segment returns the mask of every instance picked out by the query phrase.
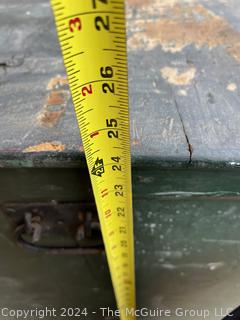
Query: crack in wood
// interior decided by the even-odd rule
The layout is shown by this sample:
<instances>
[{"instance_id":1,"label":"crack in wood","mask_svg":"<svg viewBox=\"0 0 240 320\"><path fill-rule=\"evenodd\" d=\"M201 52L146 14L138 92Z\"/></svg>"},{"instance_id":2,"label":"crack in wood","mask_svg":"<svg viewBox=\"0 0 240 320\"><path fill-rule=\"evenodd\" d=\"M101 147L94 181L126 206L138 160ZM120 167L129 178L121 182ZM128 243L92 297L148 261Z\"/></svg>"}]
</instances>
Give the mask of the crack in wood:
<instances>
[{"instance_id":1,"label":"crack in wood","mask_svg":"<svg viewBox=\"0 0 240 320\"><path fill-rule=\"evenodd\" d=\"M177 100L176 99L174 95L173 94L174 98L174 102L177 112L179 116L180 121L182 125L184 136L185 136L188 147L189 155L189 160L188 164L191 164L192 162L193 151L193 147L192 144L191 144L188 136L186 130L183 119L181 115Z\"/></svg>"}]
</instances>

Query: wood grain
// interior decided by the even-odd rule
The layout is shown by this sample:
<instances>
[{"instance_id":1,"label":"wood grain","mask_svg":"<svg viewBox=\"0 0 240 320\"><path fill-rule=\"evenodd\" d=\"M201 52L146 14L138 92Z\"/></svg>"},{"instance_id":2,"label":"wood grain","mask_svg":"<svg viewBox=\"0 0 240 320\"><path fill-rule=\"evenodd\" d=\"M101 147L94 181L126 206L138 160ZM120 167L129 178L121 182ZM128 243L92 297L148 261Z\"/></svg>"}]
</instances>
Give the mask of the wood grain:
<instances>
[{"instance_id":1,"label":"wood grain","mask_svg":"<svg viewBox=\"0 0 240 320\"><path fill-rule=\"evenodd\" d=\"M133 160L140 163L146 161L173 161L186 163L201 161L221 161L236 165L240 160L240 114L239 110L240 66L240 11L237 0L224 1L220 0L169 0L137 1L129 0L127 4L127 13L131 126ZM49 1L45 0L38 1L22 0L21 4L16 0L8 1L2 0L0 6L0 156L2 166L17 165L9 159L29 156L29 166L34 165L43 153L61 153L62 158L71 159L73 155L81 157L83 150L75 117L55 29Z\"/></svg>"}]
</instances>

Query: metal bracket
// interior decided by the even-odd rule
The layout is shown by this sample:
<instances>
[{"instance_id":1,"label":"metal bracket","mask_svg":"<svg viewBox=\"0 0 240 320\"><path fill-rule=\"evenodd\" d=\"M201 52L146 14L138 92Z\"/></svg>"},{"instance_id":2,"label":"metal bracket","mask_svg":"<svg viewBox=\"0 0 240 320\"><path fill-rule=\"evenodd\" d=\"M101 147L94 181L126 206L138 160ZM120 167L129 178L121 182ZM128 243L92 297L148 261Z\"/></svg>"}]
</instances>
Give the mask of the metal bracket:
<instances>
[{"instance_id":1,"label":"metal bracket","mask_svg":"<svg viewBox=\"0 0 240 320\"><path fill-rule=\"evenodd\" d=\"M52 202L50 203L42 203L20 204L14 203L2 205L2 210L7 217L11 225L13 238L18 246L27 249L37 252L43 252L49 254L95 254L103 252L104 248L96 209L94 204L88 203L62 203Z\"/></svg>"}]
</instances>

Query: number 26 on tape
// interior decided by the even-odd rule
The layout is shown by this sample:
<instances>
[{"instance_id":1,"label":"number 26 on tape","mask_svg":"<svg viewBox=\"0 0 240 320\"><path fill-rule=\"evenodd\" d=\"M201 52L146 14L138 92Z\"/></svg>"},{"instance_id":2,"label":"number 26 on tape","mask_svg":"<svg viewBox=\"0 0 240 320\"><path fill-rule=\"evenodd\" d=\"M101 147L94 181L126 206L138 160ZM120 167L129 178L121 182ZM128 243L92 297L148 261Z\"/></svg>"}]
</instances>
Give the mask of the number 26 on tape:
<instances>
[{"instance_id":1,"label":"number 26 on tape","mask_svg":"<svg viewBox=\"0 0 240 320\"><path fill-rule=\"evenodd\" d=\"M69 20L69 28L70 32L72 32L77 31L75 30L81 31L82 27L82 25L81 21L79 17L76 17L76 18Z\"/></svg>"}]
</instances>

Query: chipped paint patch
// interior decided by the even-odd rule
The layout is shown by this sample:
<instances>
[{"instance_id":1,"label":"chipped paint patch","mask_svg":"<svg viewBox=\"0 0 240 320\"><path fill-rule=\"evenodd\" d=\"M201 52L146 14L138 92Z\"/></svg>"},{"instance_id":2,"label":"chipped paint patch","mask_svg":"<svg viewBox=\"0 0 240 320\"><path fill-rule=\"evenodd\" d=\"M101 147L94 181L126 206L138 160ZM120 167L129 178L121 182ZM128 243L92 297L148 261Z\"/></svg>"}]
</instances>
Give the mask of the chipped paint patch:
<instances>
[{"instance_id":1,"label":"chipped paint patch","mask_svg":"<svg viewBox=\"0 0 240 320\"><path fill-rule=\"evenodd\" d=\"M196 74L196 70L195 68L191 68L188 70L184 72L180 72L177 68L167 67L165 67L160 70L161 72L162 77L166 80L171 84L179 86L185 86L190 84L193 79L194 79Z\"/></svg>"},{"instance_id":2,"label":"chipped paint patch","mask_svg":"<svg viewBox=\"0 0 240 320\"><path fill-rule=\"evenodd\" d=\"M237 85L235 83L231 83L227 86L227 90L232 91L230 92L235 92L237 89Z\"/></svg>"},{"instance_id":3,"label":"chipped paint patch","mask_svg":"<svg viewBox=\"0 0 240 320\"><path fill-rule=\"evenodd\" d=\"M240 61L240 33L231 26L229 22L206 8L195 1L162 1L154 0L149 5L146 1L145 6L138 8L136 15L132 14L135 18L129 21L129 27L132 32L128 42L129 50L136 50L141 49L146 51L151 50L160 45L164 51L174 53L182 51L185 47L194 44L198 49L208 45L210 50L219 46L223 46L229 54L233 56L236 60Z\"/></svg>"},{"instance_id":4,"label":"chipped paint patch","mask_svg":"<svg viewBox=\"0 0 240 320\"><path fill-rule=\"evenodd\" d=\"M138 146L141 145L142 137L142 127L139 131L139 128L138 128L135 120L133 118L132 123L132 127L131 125L132 131L132 142L133 146L138 145Z\"/></svg>"},{"instance_id":5,"label":"chipped paint patch","mask_svg":"<svg viewBox=\"0 0 240 320\"><path fill-rule=\"evenodd\" d=\"M61 143L57 142L46 142L37 145L31 146L23 150L23 152L27 153L34 152L57 152L64 151L66 146Z\"/></svg>"},{"instance_id":6,"label":"chipped paint patch","mask_svg":"<svg viewBox=\"0 0 240 320\"><path fill-rule=\"evenodd\" d=\"M162 1L156 0L128 0L127 3L127 11L128 15L133 16L133 11L136 15L136 10L140 10L138 11L141 15L141 10L148 10L144 13L151 14L155 14L160 12L163 13L166 9L167 8L172 7L178 3L179 3L179 0L160 0ZM182 4L187 4L197 1L195 0L180 0Z\"/></svg>"},{"instance_id":7,"label":"chipped paint patch","mask_svg":"<svg viewBox=\"0 0 240 320\"><path fill-rule=\"evenodd\" d=\"M151 4L151 0L128 0L128 5L130 6L134 6L135 8L137 7L141 7Z\"/></svg>"},{"instance_id":8,"label":"chipped paint patch","mask_svg":"<svg viewBox=\"0 0 240 320\"><path fill-rule=\"evenodd\" d=\"M187 96L187 91L182 89L178 91L178 95L183 96Z\"/></svg>"},{"instance_id":9,"label":"chipped paint patch","mask_svg":"<svg viewBox=\"0 0 240 320\"><path fill-rule=\"evenodd\" d=\"M68 82L67 78L60 75L57 75L57 76L51 79L50 80L47 85L47 90L52 90L61 88L65 86L68 88Z\"/></svg>"},{"instance_id":10,"label":"chipped paint patch","mask_svg":"<svg viewBox=\"0 0 240 320\"><path fill-rule=\"evenodd\" d=\"M47 86L48 94L44 105L42 110L37 115L37 122L41 125L48 127L55 127L59 122L61 117L64 115L70 95L68 87L68 83L66 78L60 76L56 76L50 80Z\"/></svg>"}]
</instances>

